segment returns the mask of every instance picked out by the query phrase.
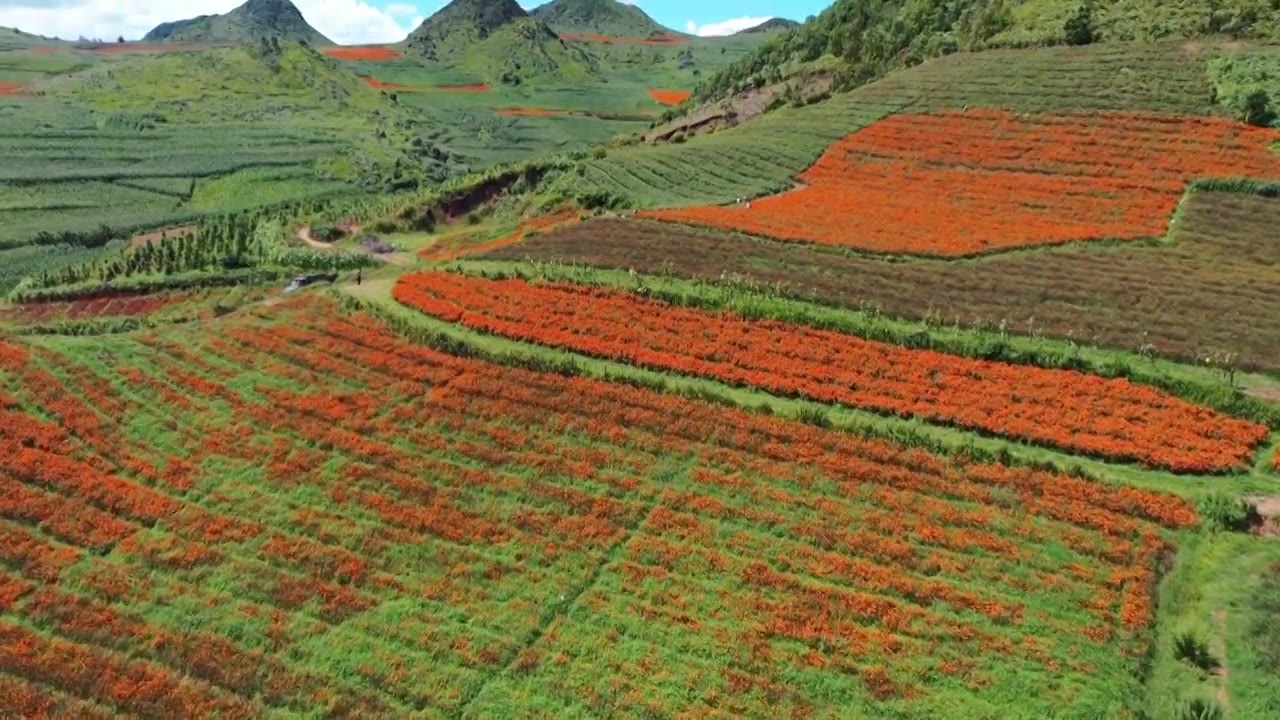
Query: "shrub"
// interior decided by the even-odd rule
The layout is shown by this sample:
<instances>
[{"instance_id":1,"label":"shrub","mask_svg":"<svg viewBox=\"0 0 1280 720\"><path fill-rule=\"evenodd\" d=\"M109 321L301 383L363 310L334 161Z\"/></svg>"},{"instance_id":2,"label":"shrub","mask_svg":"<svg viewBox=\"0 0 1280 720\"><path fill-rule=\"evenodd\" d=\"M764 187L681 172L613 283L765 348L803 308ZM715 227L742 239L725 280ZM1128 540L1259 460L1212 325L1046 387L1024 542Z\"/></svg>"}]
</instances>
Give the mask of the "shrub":
<instances>
[{"instance_id":1,"label":"shrub","mask_svg":"<svg viewBox=\"0 0 1280 720\"><path fill-rule=\"evenodd\" d=\"M319 242L331 243L341 239L347 234L344 230L335 226L313 226L311 230L311 237Z\"/></svg>"},{"instance_id":2,"label":"shrub","mask_svg":"<svg viewBox=\"0 0 1280 720\"><path fill-rule=\"evenodd\" d=\"M1222 720L1226 717L1221 706L1216 701L1200 698L1193 698L1182 703L1177 712L1177 720Z\"/></svg>"},{"instance_id":3,"label":"shrub","mask_svg":"<svg viewBox=\"0 0 1280 720\"><path fill-rule=\"evenodd\" d=\"M1174 644L1174 652L1176 659L1191 665L1206 672L1210 671L1217 667L1217 663L1210 652L1207 643L1194 630L1184 630L1176 636Z\"/></svg>"},{"instance_id":4,"label":"shrub","mask_svg":"<svg viewBox=\"0 0 1280 720\"><path fill-rule=\"evenodd\" d=\"M1241 499L1226 493L1218 492L1201 498L1197 503L1197 512L1202 522L1202 528L1211 532L1227 532L1247 530L1256 518L1256 511L1253 506Z\"/></svg>"}]
</instances>

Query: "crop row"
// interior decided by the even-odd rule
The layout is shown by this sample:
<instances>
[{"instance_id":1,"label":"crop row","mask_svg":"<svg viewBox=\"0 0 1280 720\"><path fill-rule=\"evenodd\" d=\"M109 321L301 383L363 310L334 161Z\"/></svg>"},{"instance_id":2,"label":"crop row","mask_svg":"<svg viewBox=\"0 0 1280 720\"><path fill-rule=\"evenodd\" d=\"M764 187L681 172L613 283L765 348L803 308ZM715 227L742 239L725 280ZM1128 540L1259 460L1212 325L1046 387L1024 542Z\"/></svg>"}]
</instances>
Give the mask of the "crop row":
<instances>
[{"instance_id":1,"label":"crop row","mask_svg":"<svg viewBox=\"0 0 1280 720\"><path fill-rule=\"evenodd\" d=\"M1073 244L1033 254L999 254L964 263L944 263L831 253L801 244L768 242L663 223L599 220L553 231L489 254L496 259L556 261L717 281L726 276L741 277L802 297L837 306L878 310L892 316L915 319L934 318L953 325L1015 333L1048 335L1084 344L1155 353L1195 363L1213 362L1252 369L1280 370L1280 333L1256 332L1280 315L1279 245L1270 229L1280 220L1280 201L1263 197L1215 192L1195 192L1184 205L1169 243L1134 243L1108 249Z\"/></svg>"},{"instance_id":2,"label":"crop row","mask_svg":"<svg viewBox=\"0 0 1280 720\"><path fill-rule=\"evenodd\" d=\"M778 239L857 248L879 252L955 256L1018 247L1100 239L1127 240L1161 236L1189 181L1206 177L1280 178L1280 162L1268 150L1280 133L1218 119L1119 113L1021 117L1002 111L968 111L925 115L897 115L878 121L834 144L815 165L798 176L803 187L741 206L710 206L649 212L647 217L741 231Z\"/></svg>"},{"instance_id":3,"label":"crop row","mask_svg":"<svg viewBox=\"0 0 1280 720\"><path fill-rule=\"evenodd\" d=\"M219 333L104 338L91 353L55 343L0 342L0 435L20 452L4 457L2 475L17 502L0 507L0 628L7 646L0 681L119 712L257 714L272 709L343 714L506 712L515 696L555 708L618 712L638 701L664 710L765 715L771 703L798 710L830 710L828 687L845 697L937 708L926 678L943 671L977 704L1033 677L1070 694L1123 682L1146 640L1156 555L1165 549L1160 528L1194 524L1192 509L1175 497L1029 470L977 464L631 387L496 366L407 344L364 316L337 318L331 305L304 299L224 320ZM593 689L613 684L620 692L604 699ZM639 672L652 662L668 671Z\"/></svg>"},{"instance_id":4,"label":"crop row","mask_svg":"<svg viewBox=\"0 0 1280 720\"><path fill-rule=\"evenodd\" d=\"M655 368L697 375L786 394L955 425L1120 461L1136 461L1181 472L1212 473L1243 467L1268 434L1267 428L1192 405L1158 390L1119 379L1108 380L1073 371L1032 368L906 348L829 331L679 307L620 291L561 283L537 285L521 280L490 280L429 271L404 278L395 287L395 297L404 304L441 319L499 335Z\"/></svg>"}]
</instances>

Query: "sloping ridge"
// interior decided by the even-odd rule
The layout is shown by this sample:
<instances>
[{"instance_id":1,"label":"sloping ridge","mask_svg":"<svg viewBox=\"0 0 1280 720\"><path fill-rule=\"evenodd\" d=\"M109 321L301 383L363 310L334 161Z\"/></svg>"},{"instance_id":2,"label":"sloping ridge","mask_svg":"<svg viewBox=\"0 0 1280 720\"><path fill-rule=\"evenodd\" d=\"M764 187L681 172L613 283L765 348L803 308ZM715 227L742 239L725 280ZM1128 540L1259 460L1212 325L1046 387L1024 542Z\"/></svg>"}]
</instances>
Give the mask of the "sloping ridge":
<instances>
[{"instance_id":1,"label":"sloping ridge","mask_svg":"<svg viewBox=\"0 0 1280 720\"><path fill-rule=\"evenodd\" d=\"M801 23L790 19L776 17L768 20L758 25L742 30L735 34L739 35L750 34L755 34L794 29L801 26Z\"/></svg>"},{"instance_id":2,"label":"sloping ridge","mask_svg":"<svg viewBox=\"0 0 1280 720\"><path fill-rule=\"evenodd\" d=\"M587 33L615 37L647 37L653 35L675 35L676 33L656 22L637 6L612 0L553 0L534 9L530 15L544 22L558 33Z\"/></svg>"},{"instance_id":3,"label":"sloping ridge","mask_svg":"<svg viewBox=\"0 0 1280 720\"><path fill-rule=\"evenodd\" d=\"M143 38L143 42L191 42L241 44L257 41L264 38L275 38L286 41L303 41L313 45L330 45L335 44L311 26L291 0L250 0L225 15L208 15L158 25Z\"/></svg>"}]
</instances>

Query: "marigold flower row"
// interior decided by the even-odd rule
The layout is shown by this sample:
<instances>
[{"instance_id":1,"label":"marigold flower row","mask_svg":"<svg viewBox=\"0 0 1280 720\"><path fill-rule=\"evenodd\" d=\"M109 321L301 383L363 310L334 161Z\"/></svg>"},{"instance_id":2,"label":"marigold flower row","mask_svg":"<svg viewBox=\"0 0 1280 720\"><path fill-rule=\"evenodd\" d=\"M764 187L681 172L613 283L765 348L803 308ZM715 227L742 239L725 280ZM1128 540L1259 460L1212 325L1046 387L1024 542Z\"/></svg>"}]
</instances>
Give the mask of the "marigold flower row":
<instances>
[{"instance_id":1,"label":"marigold flower row","mask_svg":"<svg viewBox=\"0 0 1280 720\"><path fill-rule=\"evenodd\" d=\"M1265 427L1208 410L1147 386L1070 371L1019 366L910 349L823 330L680 307L621 291L564 284L531 284L522 280L490 280L429 271L404 278L393 291L400 302L433 316L495 334L658 369L712 378L780 393L922 419L1044 444L1118 461L1133 461L1183 472L1208 473L1228 471L1243 466L1268 433Z\"/></svg>"}]
</instances>

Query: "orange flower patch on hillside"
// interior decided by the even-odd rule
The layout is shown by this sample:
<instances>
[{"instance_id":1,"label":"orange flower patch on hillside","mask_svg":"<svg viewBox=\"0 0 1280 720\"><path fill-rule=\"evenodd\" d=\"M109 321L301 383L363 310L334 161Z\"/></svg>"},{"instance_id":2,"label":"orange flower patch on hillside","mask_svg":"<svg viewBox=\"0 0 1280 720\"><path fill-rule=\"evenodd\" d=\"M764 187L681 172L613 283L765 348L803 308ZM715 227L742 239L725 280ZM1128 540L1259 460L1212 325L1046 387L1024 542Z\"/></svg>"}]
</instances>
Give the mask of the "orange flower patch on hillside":
<instances>
[{"instance_id":1,"label":"orange flower patch on hillside","mask_svg":"<svg viewBox=\"0 0 1280 720\"><path fill-rule=\"evenodd\" d=\"M440 246L429 248L421 252L420 256L427 260L441 262L457 259L464 256L487 252L514 244L522 240L530 231L542 231L576 222L580 216L576 210L565 210L560 212L536 217L526 220L515 232L490 241L473 245L466 245L466 235L447 247Z\"/></svg>"},{"instance_id":2,"label":"orange flower patch on hillside","mask_svg":"<svg viewBox=\"0 0 1280 720\"><path fill-rule=\"evenodd\" d=\"M710 378L738 386L753 386L775 393L924 420L1046 445L1106 459L1193 473L1225 472L1245 466L1268 434L1267 428L1198 406L1152 387L1065 370L1016 365L907 348L832 331L679 306L622 291L564 283L532 284L522 280L492 280L428 271L404 278L393 291L400 302L437 318L485 332L654 369Z\"/></svg>"},{"instance_id":3,"label":"orange flower patch on hillside","mask_svg":"<svg viewBox=\"0 0 1280 720\"><path fill-rule=\"evenodd\" d=\"M680 90L658 89L649 89L649 94L654 100L661 104L671 106L676 106L681 104L691 96L691 92Z\"/></svg>"},{"instance_id":4,"label":"orange flower patch on hillside","mask_svg":"<svg viewBox=\"0 0 1280 720\"><path fill-rule=\"evenodd\" d=\"M22 83L10 82L0 82L0 96L14 96L23 94L24 90L24 86Z\"/></svg>"},{"instance_id":5,"label":"orange flower patch on hillside","mask_svg":"<svg viewBox=\"0 0 1280 720\"><path fill-rule=\"evenodd\" d=\"M642 38L607 36L603 34L565 32L560 34L561 39L566 41L593 42L609 44L640 45L653 45L657 46L683 44L688 42L688 38L672 35L658 35Z\"/></svg>"},{"instance_id":6,"label":"orange flower patch on hillside","mask_svg":"<svg viewBox=\"0 0 1280 720\"><path fill-rule=\"evenodd\" d=\"M835 143L813 167L798 176L804 187L739 206L706 206L642 213L659 219L734 230L775 238L892 253L961 256L1008 248L1102 239L1130 240L1164 235L1173 212L1191 180L1217 177L1280 178L1280 157L1267 147L1280 139L1277 130L1257 128L1220 118L1195 118L1157 114L1116 113L1020 116L993 110L890 116Z\"/></svg>"},{"instance_id":7,"label":"orange flower patch on hillside","mask_svg":"<svg viewBox=\"0 0 1280 720\"><path fill-rule=\"evenodd\" d=\"M361 76L366 85L378 90L399 91L415 91L421 89L416 86L397 83L384 82L370 76Z\"/></svg>"},{"instance_id":8,"label":"orange flower patch on hillside","mask_svg":"<svg viewBox=\"0 0 1280 720\"><path fill-rule=\"evenodd\" d=\"M571 112L564 110L557 109L517 107L515 108L507 108L497 109L496 112L501 115L516 117L559 117L568 116Z\"/></svg>"},{"instance_id":9,"label":"orange flower patch on hillside","mask_svg":"<svg viewBox=\"0 0 1280 720\"><path fill-rule=\"evenodd\" d=\"M380 62L391 61L401 59L402 54L391 48L383 46L365 46L361 47L330 47L322 50L327 56L342 60L353 61Z\"/></svg>"},{"instance_id":10,"label":"orange flower patch on hillside","mask_svg":"<svg viewBox=\"0 0 1280 720\"><path fill-rule=\"evenodd\" d=\"M478 83L476 84L447 84L434 86L433 89L444 92L466 92L483 93L490 92L492 88L488 83Z\"/></svg>"}]
</instances>

